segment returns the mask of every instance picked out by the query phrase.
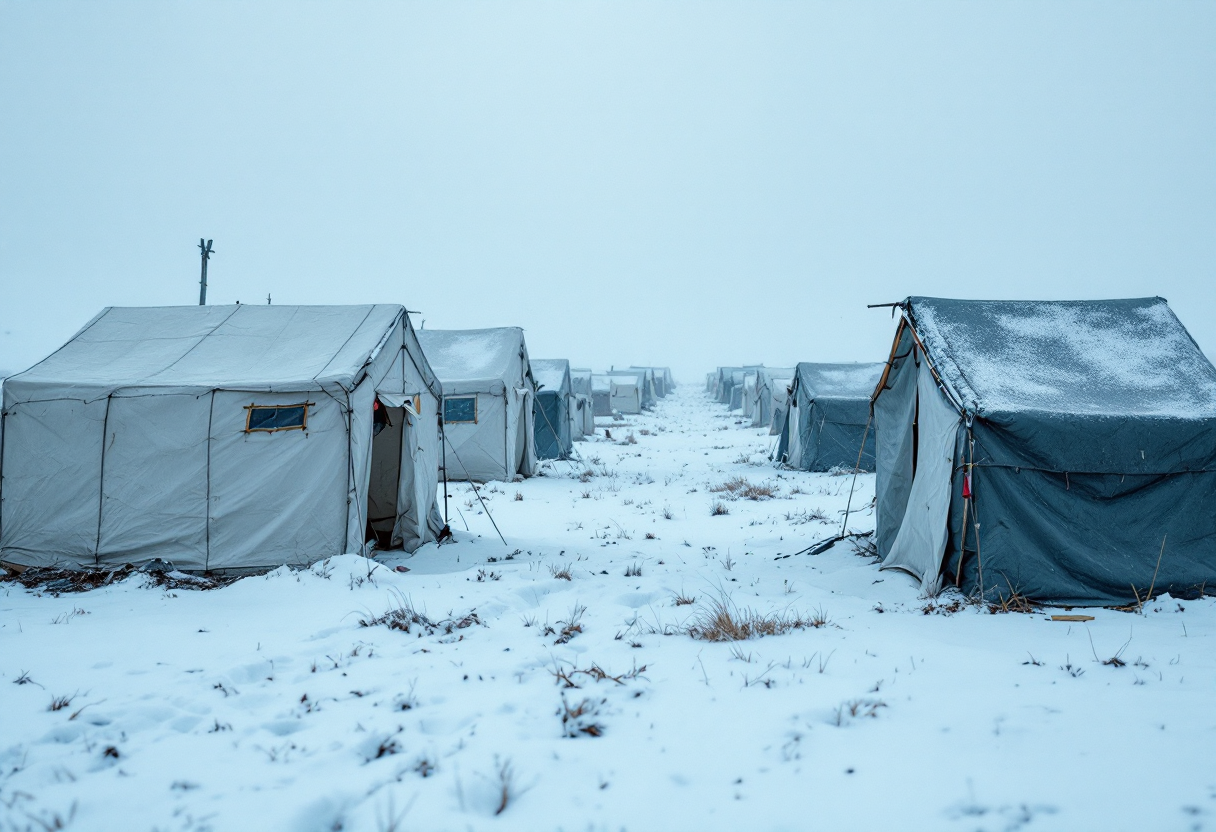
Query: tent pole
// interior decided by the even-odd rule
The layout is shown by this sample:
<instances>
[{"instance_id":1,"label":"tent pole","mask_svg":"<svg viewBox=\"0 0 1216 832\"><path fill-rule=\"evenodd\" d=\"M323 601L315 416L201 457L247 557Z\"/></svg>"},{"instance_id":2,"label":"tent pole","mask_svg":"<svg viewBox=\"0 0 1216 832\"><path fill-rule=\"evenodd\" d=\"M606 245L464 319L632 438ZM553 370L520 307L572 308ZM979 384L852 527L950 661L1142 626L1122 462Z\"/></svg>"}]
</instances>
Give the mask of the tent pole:
<instances>
[{"instance_id":1,"label":"tent pole","mask_svg":"<svg viewBox=\"0 0 1216 832\"><path fill-rule=\"evenodd\" d=\"M443 402L441 398L440 403L440 410L438 417L441 441L441 447L443 474L444 506L444 519L445 527L450 531L448 500L448 487L446 453L446 428L443 416Z\"/></svg>"},{"instance_id":2,"label":"tent pole","mask_svg":"<svg viewBox=\"0 0 1216 832\"><path fill-rule=\"evenodd\" d=\"M106 444L106 435L108 431L108 420L113 393L107 394L105 413L103 419L103 431L99 473L99 496L97 522L97 530L95 548L95 565L100 565L100 540L104 502L104 472Z\"/></svg>"},{"instance_id":3,"label":"tent pole","mask_svg":"<svg viewBox=\"0 0 1216 832\"><path fill-rule=\"evenodd\" d=\"M499 536L505 546L508 545L492 516L487 506L481 496L474 481L470 479L469 482L473 489L478 499ZM463 463L460 459L454 447L452 447L453 453L456 457L463 470L464 468Z\"/></svg>"},{"instance_id":4,"label":"tent pole","mask_svg":"<svg viewBox=\"0 0 1216 832\"><path fill-rule=\"evenodd\" d=\"M207 443L206 484L205 527L205 553L204 572L209 571L210 549L210 518L211 496L211 465L212 443L212 431L214 408L215 390L212 390L210 398Z\"/></svg>"}]
</instances>

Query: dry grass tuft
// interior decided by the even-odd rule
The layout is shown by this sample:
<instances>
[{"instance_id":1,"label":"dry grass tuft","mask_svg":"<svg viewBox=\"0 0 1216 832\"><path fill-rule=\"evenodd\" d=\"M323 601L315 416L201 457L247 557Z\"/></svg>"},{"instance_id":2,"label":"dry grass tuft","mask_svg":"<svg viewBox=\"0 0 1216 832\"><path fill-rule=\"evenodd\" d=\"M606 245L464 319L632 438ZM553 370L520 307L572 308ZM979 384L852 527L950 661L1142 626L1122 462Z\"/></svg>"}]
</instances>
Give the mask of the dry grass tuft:
<instances>
[{"instance_id":1,"label":"dry grass tuft","mask_svg":"<svg viewBox=\"0 0 1216 832\"><path fill-rule=\"evenodd\" d=\"M620 674L613 675L594 663L586 670L575 667L568 671L559 666L553 672L556 682L566 689L578 688L581 686L575 682L575 676L585 676L597 682L610 681L622 686L628 681L634 681L640 678L646 678L642 675L647 669L646 664L639 667L635 663L631 670Z\"/></svg>"},{"instance_id":2,"label":"dry grass tuft","mask_svg":"<svg viewBox=\"0 0 1216 832\"><path fill-rule=\"evenodd\" d=\"M379 616L362 618L358 621L361 627L385 626L392 630L396 630L408 633L412 632L414 627L418 627L419 635L433 635L437 633L450 634L457 630L483 624L474 609L460 619L451 617L437 621L430 620L425 613L416 610L408 597L397 594L397 604Z\"/></svg>"},{"instance_id":3,"label":"dry grass tuft","mask_svg":"<svg viewBox=\"0 0 1216 832\"><path fill-rule=\"evenodd\" d=\"M636 562L627 567L625 573L626 577L642 577L642 570L640 564Z\"/></svg>"},{"instance_id":4,"label":"dry grass tuft","mask_svg":"<svg viewBox=\"0 0 1216 832\"><path fill-rule=\"evenodd\" d=\"M48 711L55 712L68 708L75 697L75 695L70 696L54 696L48 707Z\"/></svg>"},{"instance_id":5,"label":"dry grass tuft","mask_svg":"<svg viewBox=\"0 0 1216 832\"><path fill-rule=\"evenodd\" d=\"M722 483L708 488L713 493L725 494L732 499L748 499L756 501L771 499L776 496L778 486L771 483L754 484L743 477L734 477Z\"/></svg>"},{"instance_id":6,"label":"dry grass tuft","mask_svg":"<svg viewBox=\"0 0 1216 832\"><path fill-rule=\"evenodd\" d=\"M149 568L142 572L132 565L128 564L114 570L77 570L46 568L29 568L19 572L12 571L7 575L0 577L0 583L13 582L27 588L55 596L65 593L85 592L121 581L137 574L144 574L148 588L209 590L226 586L237 580L238 576L193 575L174 570L169 563L164 570Z\"/></svg>"},{"instance_id":7,"label":"dry grass tuft","mask_svg":"<svg viewBox=\"0 0 1216 832\"><path fill-rule=\"evenodd\" d=\"M599 737L603 735L603 726L597 721L599 706L607 700L594 701L586 698L576 705L572 706L567 702L563 696L560 708L558 712L561 717L563 735L568 738L576 738L582 736Z\"/></svg>"},{"instance_id":8,"label":"dry grass tuft","mask_svg":"<svg viewBox=\"0 0 1216 832\"><path fill-rule=\"evenodd\" d=\"M498 763L497 773L499 793L499 803L494 813L496 816L501 814L507 809L514 791L515 774L509 758Z\"/></svg>"},{"instance_id":9,"label":"dry grass tuft","mask_svg":"<svg viewBox=\"0 0 1216 832\"><path fill-rule=\"evenodd\" d=\"M1037 605L1009 584L1009 594L999 593L997 601L988 604L989 612L993 614L1010 613L1032 613L1036 611Z\"/></svg>"},{"instance_id":10,"label":"dry grass tuft","mask_svg":"<svg viewBox=\"0 0 1216 832\"><path fill-rule=\"evenodd\" d=\"M850 719L865 717L876 718L878 714L879 709L888 707L883 701L870 699L856 699L842 704L835 711L835 725L842 726Z\"/></svg>"},{"instance_id":11,"label":"dry grass tuft","mask_svg":"<svg viewBox=\"0 0 1216 832\"><path fill-rule=\"evenodd\" d=\"M578 634L584 631L581 620L587 608L583 605L575 604L566 619L557 622L561 629L554 644L566 644ZM551 627L546 634L553 634Z\"/></svg>"},{"instance_id":12,"label":"dry grass tuft","mask_svg":"<svg viewBox=\"0 0 1216 832\"><path fill-rule=\"evenodd\" d=\"M747 607L739 608L727 597L723 596L708 602L685 629L686 634L695 639L715 642L738 641L767 636L781 635L795 629L818 628L827 625L829 620L821 609L809 618L795 612L773 612L765 614Z\"/></svg>"},{"instance_id":13,"label":"dry grass tuft","mask_svg":"<svg viewBox=\"0 0 1216 832\"><path fill-rule=\"evenodd\" d=\"M721 501L716 501L711 505L710 516L723 516L729 514L729 508Z\"/></svg>"},{"instance_id":14,"label":"dry grass tuft","mask_svg":"<svg viewBox=\"0 0 1216 832\"><path fill-rule=\"evenodd\" d=\"M572 579L572 575L569 566L560 566L556 564L550 564L549 570L553 578L562 580L571 581Z\"/></svg>"}]
</instances>

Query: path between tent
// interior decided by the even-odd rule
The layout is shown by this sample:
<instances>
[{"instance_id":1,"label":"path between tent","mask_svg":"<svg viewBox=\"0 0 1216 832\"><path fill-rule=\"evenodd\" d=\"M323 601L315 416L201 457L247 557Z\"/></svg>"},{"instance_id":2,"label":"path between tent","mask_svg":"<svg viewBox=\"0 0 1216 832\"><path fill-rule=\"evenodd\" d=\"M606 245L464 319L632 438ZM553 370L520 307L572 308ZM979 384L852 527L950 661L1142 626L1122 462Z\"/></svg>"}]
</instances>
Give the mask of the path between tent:
<instances>
[{"instance_id":1,"label":"path between tent","mask_svg":"<svg viewBox=\"0 0 1216 832\"><path fill-rule=\"evenodd\" d=\"M952 597L918 600L913 583L844 542L822 555L781 558L838 532L852 477L777 470L765 458L776 439L730 415L695 385L685 385L647 414L601 421L597 439L577 445L583 462L546 462L540 478L484 486L482 494L508 542L504 547L467 483L449 485L455 543L373 563L348 555L199 592L132 574L102 589L57 595L0 582L0 823L0 828L286 830L381 829L951 829L1210 828L1216 821L1216 729L1210 710L1216 670L1216 601L1155 600L1141 615L1097 609L1091 621L1050 621L1065 610L995 615ZM860 476L850 529L873 529L873 476ZM709 640L750 633L744 641Z\"/></svg>"}]
</instances>

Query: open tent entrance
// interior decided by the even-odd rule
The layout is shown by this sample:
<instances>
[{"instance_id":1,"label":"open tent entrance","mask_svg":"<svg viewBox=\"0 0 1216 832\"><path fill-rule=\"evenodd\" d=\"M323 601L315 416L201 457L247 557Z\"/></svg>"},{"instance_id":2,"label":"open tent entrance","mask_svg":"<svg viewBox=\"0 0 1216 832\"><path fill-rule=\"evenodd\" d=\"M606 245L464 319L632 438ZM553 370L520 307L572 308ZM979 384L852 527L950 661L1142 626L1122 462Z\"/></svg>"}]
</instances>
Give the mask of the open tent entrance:
<instances>
[{"instance_id":1,"label":"open tent entrance","mask_svg":"<svg viewBox=\"0 0 1216 832\"><path fill-rule=\"evenodd\" d=\"M375 409L368 495L368 515L365 541L375 540L377 548L383 550L393 548L393 533L399 513L398 499L401 489L403 435L407 421L406 408L388 406L377 399Z\"/></svg>"}]
</instances>

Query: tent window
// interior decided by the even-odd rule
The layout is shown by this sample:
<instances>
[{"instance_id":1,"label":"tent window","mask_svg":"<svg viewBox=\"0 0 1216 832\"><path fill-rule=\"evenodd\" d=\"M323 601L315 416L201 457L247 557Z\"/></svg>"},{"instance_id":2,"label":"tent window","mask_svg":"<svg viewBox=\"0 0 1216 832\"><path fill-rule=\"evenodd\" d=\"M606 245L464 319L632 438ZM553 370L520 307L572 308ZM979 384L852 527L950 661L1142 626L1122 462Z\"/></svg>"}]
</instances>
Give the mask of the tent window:
<instances>
[{"instance_id":1,"label":"tent window","mask_svg":"<svg viewBox=\"0 0 1216 832\"><path fill-rule=\"evenodd\" d=\"M477 423L477 399L475 395L467 397L444 398L444 422L448 424L459 423Z\"/></svg>"},{"instance_id":2,"label":"tent window","mask_svg":"<svg viewBox=\"0 0 1216 832\"><path fill-rule=\"evenodd\" d=\"M295 405L269 406L250 405L246 407L247 415L247 422L245 432L274 432L286 430L306 430L307 412L310 403L294 404Z\"/></svg>"}]
</instances>

